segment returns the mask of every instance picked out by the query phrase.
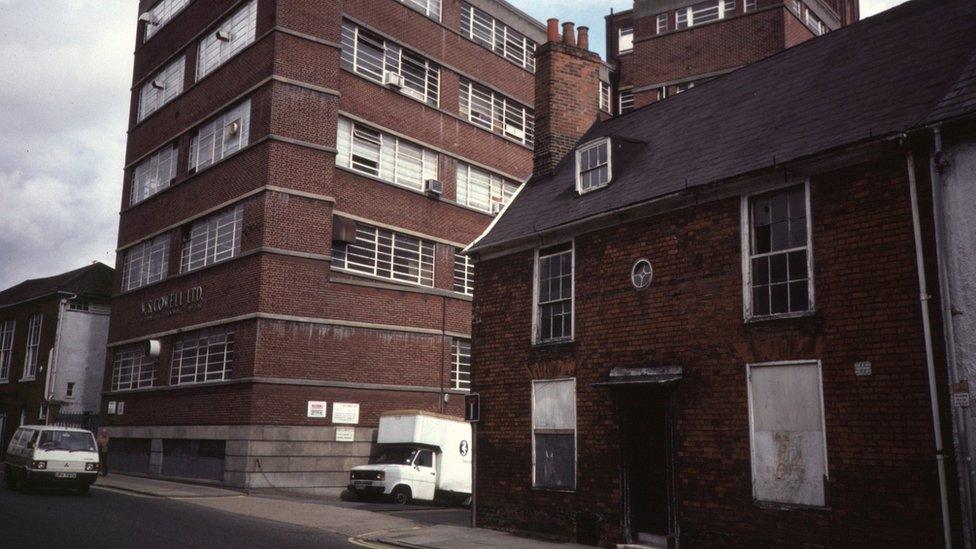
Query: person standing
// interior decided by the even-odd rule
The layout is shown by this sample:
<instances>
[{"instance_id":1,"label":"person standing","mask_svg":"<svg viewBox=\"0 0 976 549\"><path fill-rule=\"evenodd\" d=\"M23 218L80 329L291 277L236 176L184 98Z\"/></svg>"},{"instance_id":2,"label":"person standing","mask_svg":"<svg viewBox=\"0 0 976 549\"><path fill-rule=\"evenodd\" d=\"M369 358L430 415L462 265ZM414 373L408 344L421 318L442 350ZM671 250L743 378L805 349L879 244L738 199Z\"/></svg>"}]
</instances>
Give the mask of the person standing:
<instances>
[{"instance_id":1,"label":"person standing","mask_svg":"<svg viewBox=\"0 0 976 549\"><path fill-rule=\"evenodd\" d=\"M106 476L108 473L108 451L110 438L108 433L107 428L102 428L98 434L97 441L99 456L101 476Z\"/></svg>"}]
</instances>

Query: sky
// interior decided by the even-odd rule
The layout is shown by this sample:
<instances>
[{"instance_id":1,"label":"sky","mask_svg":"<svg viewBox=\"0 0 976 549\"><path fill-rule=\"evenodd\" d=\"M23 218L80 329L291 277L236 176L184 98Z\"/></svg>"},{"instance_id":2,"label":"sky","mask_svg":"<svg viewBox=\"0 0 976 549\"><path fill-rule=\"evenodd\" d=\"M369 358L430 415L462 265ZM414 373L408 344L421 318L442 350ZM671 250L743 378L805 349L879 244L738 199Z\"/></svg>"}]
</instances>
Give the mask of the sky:
<instances>
[{"instance_id":1,"label":"sky","mask_svg":"<svg viewBox=\"0 0 976 549\"><path fill-rule=\"evenodd\" d=\"M0 290L27 279L50 276L98 261L114 265L121 192L137 12L137 0L0 0L0 181ZM605 40L602 23L612 7L616 12L631 8L633 0L510 0L513 4L541 21L553 17L591 27L591 45L603 55ZM867 17L905 0L861 0L861 17Z\"/></svg>"}]
</instances>

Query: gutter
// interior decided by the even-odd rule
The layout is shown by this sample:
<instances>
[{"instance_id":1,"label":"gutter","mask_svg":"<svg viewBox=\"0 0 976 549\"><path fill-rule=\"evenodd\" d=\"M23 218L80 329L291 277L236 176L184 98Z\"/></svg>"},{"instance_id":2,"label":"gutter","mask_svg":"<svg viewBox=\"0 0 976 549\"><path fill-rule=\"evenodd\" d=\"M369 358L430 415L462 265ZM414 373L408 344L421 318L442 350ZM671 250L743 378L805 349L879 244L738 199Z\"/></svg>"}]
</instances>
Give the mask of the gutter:
<instances>
[{"instance_id":1,"label":"gutter","mask_svg":"<svg viewBox=\"0 0 976 549\"><path fill-rule=\"evenodd\" d=\"M935 456L938 473L942 521L944 537L944 546L948 549L952 548L952 535L948 499L944 450L935 365L929 311L929 301L932 297L928 292L924 260L914 160L913 154L909 152L906 158L906 164L908 175L917 271L919 288L919 298L922 317L923 331L935 446Z\"/></svg>"}]
</instances>

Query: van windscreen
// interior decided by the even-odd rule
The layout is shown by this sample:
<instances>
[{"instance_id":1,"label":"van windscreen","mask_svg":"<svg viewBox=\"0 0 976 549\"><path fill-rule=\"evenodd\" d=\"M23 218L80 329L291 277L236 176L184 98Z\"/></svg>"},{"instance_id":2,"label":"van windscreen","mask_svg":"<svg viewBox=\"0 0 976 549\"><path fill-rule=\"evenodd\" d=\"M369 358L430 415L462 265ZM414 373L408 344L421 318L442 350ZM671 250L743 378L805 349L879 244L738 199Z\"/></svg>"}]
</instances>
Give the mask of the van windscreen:
<instances>
[{"instance_id":1,"label":"van windscreen","mask_svg":"<svg viewBox=\"0 0 976 549\"><path fill-rule=\"evenodd\" d=\"M88 432L65 431L59 430L45 430L41 434L37 449L50 451L57 450L73 452L74 451L95 452L96 450L92 434Z\"/></svg>"},{"instance_id":2,"label":"van windscreen","mask_svg":"<svg viewBox=\"0 0 976 549\"><path fill-rule=\"evenodd\" d=\"M374 463L377 464L404 464L408 465L412 464L415 455L417 451L416 449L402 447L397 448L387 448L384 452Z\"/></svg>"}]
</instances>

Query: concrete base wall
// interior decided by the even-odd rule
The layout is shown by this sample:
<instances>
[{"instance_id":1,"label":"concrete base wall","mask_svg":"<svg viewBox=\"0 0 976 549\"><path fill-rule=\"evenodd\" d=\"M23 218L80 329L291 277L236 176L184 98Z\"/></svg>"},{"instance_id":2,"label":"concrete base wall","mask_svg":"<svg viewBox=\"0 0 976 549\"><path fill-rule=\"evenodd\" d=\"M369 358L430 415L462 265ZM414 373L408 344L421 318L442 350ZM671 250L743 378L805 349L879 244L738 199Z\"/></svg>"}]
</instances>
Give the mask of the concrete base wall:
<instances>
[{"instance_id":1,"label":"concrete base wall","mask_svg":"<svg viewBox=\"0 0 976 549\"><path fill-rule=\"evenodd\" d=\"M259 490L280 490L318 495L338 495L348 484L349 472L352 467L367 463L374 449L376 434L376 428L355 427L355 442L336 442L336 427L278 426L201 426L108 427L111 438L151 439L149 477L160 477L164 458L163 441L167 439L222 440L226 442L223 480L224 485L240 488Z\"/></svg>"}]
</instances>

